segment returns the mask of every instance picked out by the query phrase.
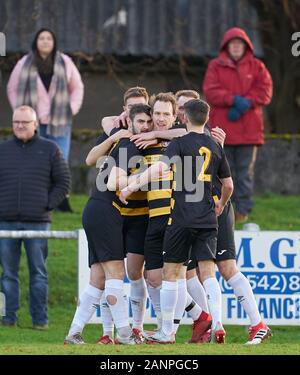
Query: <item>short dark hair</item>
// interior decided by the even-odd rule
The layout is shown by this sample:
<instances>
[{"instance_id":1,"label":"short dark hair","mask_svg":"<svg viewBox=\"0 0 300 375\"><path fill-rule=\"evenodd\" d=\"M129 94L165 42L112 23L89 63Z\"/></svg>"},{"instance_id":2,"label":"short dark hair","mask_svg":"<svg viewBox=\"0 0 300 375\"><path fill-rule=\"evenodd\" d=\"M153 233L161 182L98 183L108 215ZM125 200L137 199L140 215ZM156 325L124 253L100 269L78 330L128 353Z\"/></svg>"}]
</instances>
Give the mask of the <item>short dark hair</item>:
<instances>
[{"instance_id":1,"label":"short dark hair","mask_svg":"<svg viewBox=\"0 0 300 375\"><path fill-rule=\"evenodd\" d=\"M152 112L154 107L154 106L157 101L166 102L170 102L172 106L173 114L174 116L177 112L177 102L175 97L173 93L171 92L165 92L163 93L159 93L155 95L153 95L150 99L150 104L152 108Z\"/></svg>"},{"instance_id":2,"label":"short dark hair","mask_svg":"<svg viewBox=\"0 0 300 375\"><path fill-rule=\"evenodd\" d=\"M200 99L200 95L197 91L193 90L178 90L175 95L177 101L181 96L182 96L190 98L199 99Z\"/></svg>"},{"instance_id":3,"label":"short dark hair","mask_svg":"<svg viewBox=\"0 0 300 375\"><path fill-rule=\"evenodd\" d=\"M141 113L145 113L147 115L151 117L151 108L149 105L143 104L135 104L130 108L129 115L130 120L133 122L136 115Z\"/></svg>"},{"instance_id":4,"label":"short dark hair","mask_svg":"<svg viewBox=\"0 0 300 375\"><path fill-rule=\"evenodd\" d=\"M207 122L210 109L210 107L208 103L203 100L199 99L192 99L184 104L184 107L185 113L190 122L194 125L203 125Z\"/></svg>"},{"instance_id":5,"label":"short dark hair","mask_svg":"<svg viewBox=\"0 0 300 375\"><path fill-rule=\"evenodd\" d=\"M149 96L146 89L144 87L140 87L136 86L137 87L132 87L127 90L124 94L124 98L123 96L124 101L124 105L126 105L126 103L129 98L136 97L142 97L146 100L147 104L149 100Z\"/></svg>"}]
</instances>

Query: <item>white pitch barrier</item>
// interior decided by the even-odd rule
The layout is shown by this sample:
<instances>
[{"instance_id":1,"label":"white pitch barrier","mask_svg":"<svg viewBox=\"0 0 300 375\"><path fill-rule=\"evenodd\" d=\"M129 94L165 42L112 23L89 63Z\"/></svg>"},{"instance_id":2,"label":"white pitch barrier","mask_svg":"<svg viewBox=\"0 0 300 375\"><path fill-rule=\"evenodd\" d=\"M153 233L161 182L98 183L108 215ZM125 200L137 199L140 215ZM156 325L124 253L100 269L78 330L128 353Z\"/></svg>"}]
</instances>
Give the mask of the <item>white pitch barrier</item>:
<instances>
[{"instance_id":1,"label":"white pitch barrier","mask_svg":"<svg viewBox=\"0 0 300 375\"><path fill-rule=\"evenodd\" d=\"M26 230L22 231L16 230L0 230L0 238L18 238L25 239L31 238L31 239L35 238L54 239L77 239L78 237L78 231L40 231Z\"/></svg>"},{"instance_id":2,"label":"white pitch barrier","mask_svg":"<svg viewBox=\"0 0 300 375\"><path fill-rule=\"evenodd\" d=\"M253 290L261 314L266 323L272 325L300 325L300 231L295 231L235 231L235 240L237 255L237 262L240 270L248 279ZM38 238L61 239L78 239L78 296L89 282L88 251L87 240L83 229L73 231L0 231L0 238ZM224 324L234 324L247 325L249 321L243 309L234 296L233 291L223 278L217 273L217 277L222 291L222 315ZM155 316L148 299L145 323L155 323ZM99 308L90 323L101 323L100 310ZM182 321L183 324L190 324L192 320L185 315ZM127 278L125 284L125 290L128 296L130 286Z\"/></svg>"},{"instance_id":3,"label":"white pitch barrier","mask_svg":"<svg viewBox=\"0 0 300 375\"><path fill-rule=\"evenodd\" d=\"M237 262L240 270L248 279L253 290L261 315L266 323L272 325L300 325L300 232L266 231L235 231L235 240L237 255ZM222 292L222 316L224 324L245 325L249 324L249 320L230 287L217 272L217 276ZM88 252L87 242L84 230L78 230L78 288L79 296L89 281ZM145 323L156 323L155 316L148 299ZM90 323L101 323L100 311L99 308ZM126 278L125 283L125 292L129 295L130 284ZM192 320L185 315L182 321L183 324L190 324Z\"/></svg>"}]
</instances>

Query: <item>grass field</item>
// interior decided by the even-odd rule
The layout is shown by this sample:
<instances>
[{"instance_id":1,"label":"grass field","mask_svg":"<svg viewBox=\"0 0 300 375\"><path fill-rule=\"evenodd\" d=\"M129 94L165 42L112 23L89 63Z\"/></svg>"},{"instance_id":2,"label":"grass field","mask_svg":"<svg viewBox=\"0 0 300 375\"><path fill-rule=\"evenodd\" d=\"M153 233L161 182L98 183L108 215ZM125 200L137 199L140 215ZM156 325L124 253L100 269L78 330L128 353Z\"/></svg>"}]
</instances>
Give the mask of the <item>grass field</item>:
<instances>
[{"instance_id":1,"label":"grass field","mask_svg":"<svg viewBox=\"0 0 300 375\"><path fill-rule=\"evenodd\" d=\"M75 240L50 240L48 264L50 289L49 304L49 311L50 327L48 331L36 331L31 328L31 322L28 310L27 298L28 290L28 274L25 256L23 255L21 264L20 279L22 293L18 327L14 328L0 327L0 354L300 354L300 327L271 327L274 335L268 342L256 347L247 347L243 345L247 339L246 327L237 326L226 326L227 334L227 345L191 345L183 344L189 339L191 332L191 326L180 326L177 345L153 346L146 345L138 347L118 346L98 346L93 344L101 334L101 327L94 325L88 325L84 332L84 337L89 344L82 347L72 346L62 346L63 340L73 316L76 306L77 284L76 280L77 270L77 249ZM249 220L260 225L261 229L276 230L300 230L300 213L299 196L283 197L269 194L256 198L256 206ZM70 214L54 213L52 229L61 230L71 230L81 227L81 212L87 198L83 196L72 196L72 205L76 213Z\"/></svg>"}]
</instances>

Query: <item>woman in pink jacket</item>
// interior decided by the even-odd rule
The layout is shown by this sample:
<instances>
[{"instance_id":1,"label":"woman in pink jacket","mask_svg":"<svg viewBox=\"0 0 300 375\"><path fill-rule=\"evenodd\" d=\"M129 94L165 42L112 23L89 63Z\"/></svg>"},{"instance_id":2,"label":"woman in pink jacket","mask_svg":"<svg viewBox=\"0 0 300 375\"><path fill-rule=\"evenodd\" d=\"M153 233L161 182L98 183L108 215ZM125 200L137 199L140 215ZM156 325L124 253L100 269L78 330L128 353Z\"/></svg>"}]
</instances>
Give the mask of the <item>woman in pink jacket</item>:
<instances>
[{"instance_id":1,"label":"woman in pink jacket","mask_svg":"<svg viewBox=\"0 0 300 375\"><path fill-rule=\"evenodd\" d=\"M83 99L84 89L80 74L71 58L57 50L55 34L51 30L43 28L37 32L32 44L32 51L19 60L12 72L7 87L7 93L9 101L13 110L20 105L28 105L34 108L38 115L40 136L47 138L55 142L60 148L65 159L68 160L70 149L72 122L72 117L78 113L82 104ZM58 208L63 211L72 212L67 196Z\"/></svg>"},{"instance_id":2,"label":"woman in pink jacket","mask_svg":"<svg viewBox=\"0 0 300 375\"><path fill-rule=\"evenodd\" d=\"M61 149L66 161L69 157L72 121L72 116L77 114L82 104L84 89L80 74L71 58L57 50L55 34L51 30L43 28L37 32L32 44L32 51L19 60L12 72L7 87L7 95L13 110L20 105L28 105L34 108L37 112L40 126L39 129L40 135L56 142Z\"/></svg>"},{"instance_id":3,"label":"woman in pink jacket","mask_svg":"<svg viewBox=\"0 0 300 375\"><path fill-rule=\"evenodd\" d=\"M257 146L264 144L263 107L271 102L272 94L272 79L264 63L254 56L253 45L244 30L235 27L228 30L224 35L221 43L219 56L210 62L204 78L203 90L207 100L211 106L211 110L209 123L212 128L218 126L226 132L225 151L234 177L235 191L233 199L236 207L236 220L241 222L246 221L253 205L252 195L253 191L253 173L256 156Z\"/></svg>"}]
</instances>

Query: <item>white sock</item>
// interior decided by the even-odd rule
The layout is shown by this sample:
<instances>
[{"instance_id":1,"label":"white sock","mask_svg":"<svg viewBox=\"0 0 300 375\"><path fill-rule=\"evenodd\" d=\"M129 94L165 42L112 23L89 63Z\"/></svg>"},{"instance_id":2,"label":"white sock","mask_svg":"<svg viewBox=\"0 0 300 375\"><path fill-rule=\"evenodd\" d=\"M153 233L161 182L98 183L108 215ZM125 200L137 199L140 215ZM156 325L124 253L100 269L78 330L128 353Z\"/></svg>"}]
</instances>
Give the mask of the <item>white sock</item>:
<instances>
[{"instance_id":1,"label":"white sock","mask_svg":"<svg viewBox=\"0 0 300 375\"><path fill-rule=\"evenodd\" d=\"M132 334L132 330L130 326L130 325L128 326L119 328L118 330L117 328L118 335L121 337L128 337ZM128 297L125 293L123 297L124 301L126 307L127 305L126 314L126 319L129 323L129 304ZM125 318L125 315L124 316Z\"/></svg>"},{"instance_id":2,"label":"white sock","mask_svg":"<svg viewBox=\"0 0 300 375\"><path fill-rule=\"evenodd\" d=\"M216 278L212 277L207 279L203 282L203 285L207 295L207 299L210 313L212 317L212 327L214 328L218 322L222 323L222 300L220 287L218 282Z\"/></svg>"},{"instance_id":3,"label":"white sock","mask_svg":"<svg viewBox=\"0 0 300 375\"><path fill-rule=\"evenodd\" d=\"M153 308L155 312L157 319L158 330L159 328L160 330L162 323L162 318L161 311L160 296L161 286L156 288L155 288L150 285L148 285L148 292L151 302Z\"/></svg>"},{"instance_id":4,"label":"white sock","mask_svg":"<svg viewBox=\"0 0 300 375\"><path fill-rule=\"evenodd\" d=\"M101 317L103 329L103 336L109 335L108 336L112 338L113 338L114 325L113 320L113 319L108 303L107 304L105 293L103 293L100 303Z\"/></svg>"},{"instance_id":5,"label":"white sock","mask_svg":"<svg viewBox=\"0 0 300 375\"><path fill-rule=\"evenodd\" d=\"M79 299L78 304L71 326L69 331L68 336L70 336L76 333L81 333L84 327L92 317L96 309L98 308L103 291L89 284L81 295Z\"/></svg>"},{"instance_id":6,"label":"white sock","mask_svg":"<svg viewBox=\"0 0 300 375\"><path fill-rule=\"evenodd\" d=\"M187 281L187 288L188 292L192 298L198 305L202 310L208 313L209 311L207 301L206 293L204 289L197 276L194 276L194 277L188 280Z\"/></svg>"},{"instance_id":7,"label":"white sock","mask_svg":"<svg viewBox=\"0 0 300 375\"><path fill-rule=\"evenodd\" d=\"M259 312L258 308L252 289L248 280L241 272L238 272L227 281L228 283L233 289L235 295L249 317L251 325L254 326L258 324L262 320Z\"/></svg>"},{"instance_id":8,"label":"white sock","mask_svg":"<svg viewBox=\"0 0 300 375\"><path fill-rule=\"evenodd\" d=\"M130 292L130 299L132 311L133 318L133 322L132 327L138 329L143 330L143 324L146 308L146 301L147 295L146 284L144 278L142 278L138 280L130 280L131 287Z\"/></svg>"},{"instance_id":9,"label":"white sock","mask_svg":"<svg viewBox=\"0 0 300 375\"><path fill-rule=\"evenodd\" d=\"M124 298L124 284L123 280L115 279L110 279L105 281L105 292L106 300L110 308L111 314L112 314L114 323L120 336L128 337L130 335L131 331L129 324L128 313L128 307ZM116 304L110 304L108 300L108 296L112 296L116 298Z\"/></svg>"},{"instance_id":10,"label":"white sock","mask_svg":"<svg viewBox=\"0 0 300 375\"><path fill-rule=\"evenodd\" d=\"M193 320L194 321L198 319L201 314L202 310L199 305L195 302L189 294L188 292L187 294L187 298L185 310L188 314Z\"/></svg>"},{"instance_id":11,"label":"white sock","mask_svg":"<svg viewBox=\"0 0 300 375\"><path fill-rule=\"evenodd\" d=\"M176 333L179 327L180 323L181 320L185 311L187 296L187 292L186 279L179 279L177 280L178 286L178 297L177 302L175 307L174 318L174 332Z\"/></svg>"},{"instance_id":12,"label":"white sock","mask_svg":"<svg viewBox=\"0 0 300 375\"><path fill-rule=\"evenodd\" d=\"M162 331L167 335L171 335L174 331L174 319L175 309L178 297L178 285L177 281L174 282L164 281L162 283L162 288L160 292L161 305L162 319Z\"/></svg>"},{"instance_id":13,"label":"white sock","mask_svg":"<svg viewBox=\"0 0 300 375\"><path fill-rule=\"evenodd\" d=\"M129 320L129 304L128 297L125 293L123 297L124 299L125 306L127 306L126 313L126 320L130 321Z\"/></svg>"}]
</instances>

